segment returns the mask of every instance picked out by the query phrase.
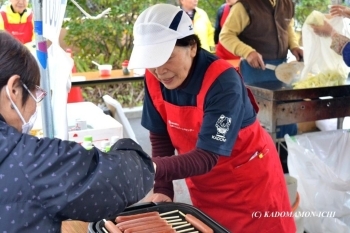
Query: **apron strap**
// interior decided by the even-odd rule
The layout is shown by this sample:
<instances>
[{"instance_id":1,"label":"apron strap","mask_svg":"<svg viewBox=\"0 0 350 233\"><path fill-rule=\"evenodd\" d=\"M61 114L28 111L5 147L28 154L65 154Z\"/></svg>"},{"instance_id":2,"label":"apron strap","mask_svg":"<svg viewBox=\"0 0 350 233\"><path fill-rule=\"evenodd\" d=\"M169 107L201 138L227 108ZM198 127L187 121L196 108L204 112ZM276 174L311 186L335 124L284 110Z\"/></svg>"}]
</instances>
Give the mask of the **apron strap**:
<instances>
[{"instance_id":1,"label":"apron strap","mask_svg":"<svg viewBox=\"0 0 350 233\"><path fill-rule=\"evenodd\" d=\"M205 78L203 79L208 79L211 81L205 80L208 82L203 82L201 89L198 95L197 96L197 106L202 109L203 109L205 96L207 92L215 80L217 79L219 75L228 69L233 67L231 64L226 61L222 59L218 59L211 64L207 70L205 74ZM250 101L253 106L254 110L258 113L259 109L258 105L253 94L250 89L246 87L246 88L248 95ZM243 85L245 85L242 76L239 72L237 72L239 75L242 81Z\"/></svg>"}]
</instances>

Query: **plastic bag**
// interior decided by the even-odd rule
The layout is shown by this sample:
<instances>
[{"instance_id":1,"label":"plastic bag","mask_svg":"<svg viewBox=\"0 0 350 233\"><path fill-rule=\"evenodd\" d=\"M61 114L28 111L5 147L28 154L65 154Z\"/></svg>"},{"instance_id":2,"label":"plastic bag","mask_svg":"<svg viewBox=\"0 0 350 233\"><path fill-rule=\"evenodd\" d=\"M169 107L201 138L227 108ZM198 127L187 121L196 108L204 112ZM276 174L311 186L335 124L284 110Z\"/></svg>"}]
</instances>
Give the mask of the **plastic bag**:
<instances>
[{"instance_id":1,"label":"plastic bag","mask_svg":"<svg viewBox=\"0 0 350 233\"><path fill-rule=\"evenodd\" d=\"M288 149L288 164L289 174L298 180L298 192L300 196L300 207L304 212L320 214L321 213L328 213L329 215L307 217L304 221L305 230L309 233L350 233L350 130L336 130L335 131L308 133L291 137L287 134L285 137Z\"/></svg>"},{"instance_id":2,"label":"plastic bag","mask_svg":"<svg viewBox=\"0 0 350 233\"><path fill-rule=\"evenodd\" d=\"M305 79L312 74L316 75L327 72L334 72L338 71L342 76L345 80L347 76L348 72L348 68L343 60L342 56L333 51L330 47L331 43L331 37L321 37L315 34L312 28L308 23L304 23L302 30L302 36L304 55L304 68L301 73L299 81ZM341 34L349 37L349 25L348 20L341 17L336 17L329 19L325 19L337 32ZM314 11L312 14L319 13Z\"/></svg>"}]
</instances>

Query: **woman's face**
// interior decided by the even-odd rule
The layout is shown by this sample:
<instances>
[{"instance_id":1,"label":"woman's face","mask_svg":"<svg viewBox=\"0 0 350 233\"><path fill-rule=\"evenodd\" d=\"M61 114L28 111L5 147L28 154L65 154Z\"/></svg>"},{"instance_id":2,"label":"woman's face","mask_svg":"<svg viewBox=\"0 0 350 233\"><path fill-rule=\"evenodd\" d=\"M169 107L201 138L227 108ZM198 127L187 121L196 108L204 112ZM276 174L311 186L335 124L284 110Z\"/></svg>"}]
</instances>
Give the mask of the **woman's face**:
<instances>
[{"instance_id":1,"label":"woman's face","mask_svg":"<svg viewBox=\"0 0 350 233\"><path fill-rule=\"evenodd\" d=\"M191 68L193 62L193 58L195 57L197 50L197 44L185 47L179 46L175 46L175 47L170 57L166 63L159 67L150 69L148 70L168 89L174 89L179 87L184 81L188 75Z\"/></svg>"},{"instance_id":2,"label":"woman's face","mask_svg":"<svg viewBox=\"0 0 350 233\"><path fill-rule=\"evenodd\" d=\"M13 10L17 13L23 13L23 12L28 6L28 4L29 0L11 0L11 4L13 8Z\"/></svg>"},{"instance_id":3,"label":"woman's face","mask_svg":"<svg viewBox=\"0 0 350 233\"><path fill-rule=\"evenodd\" d=\"M196 8L198 4L198 0L180 0L181 4L181 5L183 9L189 11L187 10L192 10Z\"/></svg>"}]
</instances>

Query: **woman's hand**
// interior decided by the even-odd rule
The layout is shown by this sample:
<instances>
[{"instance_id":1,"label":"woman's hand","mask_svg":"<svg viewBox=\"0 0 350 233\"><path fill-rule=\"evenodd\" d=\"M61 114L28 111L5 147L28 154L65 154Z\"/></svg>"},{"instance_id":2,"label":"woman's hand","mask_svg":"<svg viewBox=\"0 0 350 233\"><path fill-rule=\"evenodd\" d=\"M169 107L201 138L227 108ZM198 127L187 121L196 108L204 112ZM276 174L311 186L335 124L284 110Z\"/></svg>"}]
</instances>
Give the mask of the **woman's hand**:
<instances>
[{"instance_id":1,"label":"woman's hand","mask_svg":"<svg viewBox=\"0 0 350 233\"><path fill-rule=\"evenodd\" d=\"M322 37L328 37L332 36L335 32L335 31L331 25L325 20L323 25L318 26L316 25L311 25L311 26L316 34Z\"/></svg>"},{"instance_id":2,"label":"woman's hand","mask_svg":"<svg viewBox=\"0 0 350 233\"><path fill-rule=\"evenodd\" d=\"M342 5L333 5L332 7L331 5L330 12L331 16L340 16L350 18L350 8L347 7Z\"/></svg>"},{"instance_id":3,"label":"woman's hand","mask_svg":"<svg viewBox=\"0 0 350 233\"><path fill-rule=\"evenodd\" d=\"M158 193L154 193L149 196L144 198L143 201L144 202L172 202L171 198L163 194Z\"/></svg>"}]
</instances>

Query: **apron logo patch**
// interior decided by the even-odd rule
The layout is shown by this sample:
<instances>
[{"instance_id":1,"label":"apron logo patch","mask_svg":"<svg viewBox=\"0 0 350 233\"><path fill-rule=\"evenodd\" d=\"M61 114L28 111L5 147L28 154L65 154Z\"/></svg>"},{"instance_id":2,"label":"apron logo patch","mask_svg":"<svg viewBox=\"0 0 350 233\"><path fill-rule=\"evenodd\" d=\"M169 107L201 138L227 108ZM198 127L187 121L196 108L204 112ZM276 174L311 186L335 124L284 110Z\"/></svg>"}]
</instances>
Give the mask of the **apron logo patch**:
<instances>
[{"instance_id":1,"label":"apron logo patch","mask_svg":"<svg viewBox=\"0 0 350 233\"><path fill-rule=\"evenodd\" d=\"M221 115L217 121L215 125L215 126L217 130L217 134L216 135L212 135L212 139L214 139L220 141L225 142L226 140L225 136L228 131L229 131L229 127L231 123L231 118L229 118L223 115Z\"/></svg>"}]
</instances>

